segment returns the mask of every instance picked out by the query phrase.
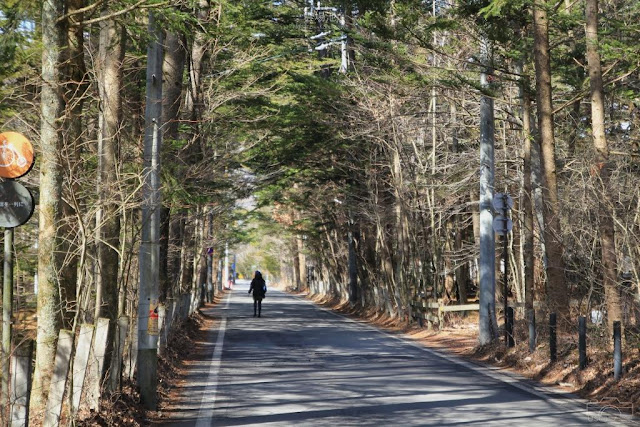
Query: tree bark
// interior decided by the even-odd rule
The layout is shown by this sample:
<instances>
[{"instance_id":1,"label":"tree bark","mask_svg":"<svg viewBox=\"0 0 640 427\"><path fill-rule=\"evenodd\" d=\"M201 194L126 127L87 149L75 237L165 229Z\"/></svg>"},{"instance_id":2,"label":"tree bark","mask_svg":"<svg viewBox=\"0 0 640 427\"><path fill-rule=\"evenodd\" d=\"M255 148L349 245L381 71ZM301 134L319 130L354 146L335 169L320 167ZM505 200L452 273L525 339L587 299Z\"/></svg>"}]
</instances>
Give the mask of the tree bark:
<instances>
[{"instance_id":1,"label":"tree bark","mask_svg":"<svg viewBox=\"0 0 640 427\"><path fill-rule=\"evenodd\" d=\"M38 272L39 282L37 300L38 329L37 334L37 349L29 413L37 418L45 408L56 350L56 344L61 322L61 312L58 274L60 267L58 227L61 215L62 183L61 154L63 142L60 126L64 108L64 102L62 98L61 83L63 56L67 34L65 21L58 22L66 9L66 1L58 0L45 0L42 4L42 71L40 144L42 152L40 163L40 186L38 252Z\"/></svg>"},{"instance_id":2,"label":"tree bark","mask_svg":"<svg viewBox=\"0 0 640 427\"><path fill-rule=\"evenodd\" d=\"M528 91L528 87L521 87L522 116L523 127L522 132L522 137L524 141L523 160L523 176L524 198L522 207L524 214L524 239L523 246L525 309L526 314L533 309L534 295L534 220L534 209L532 183L531 147L533 142L533 138L531 126L531 100Z\"/></svg>"},{"instance_id":3,"label":"tree bark","mask_svg":"<svg viewBox=\"0 0 640 427\"><path fill-rule=\"evenodd\" d=\"M100 97L98 149L98 206L96 235L98 266L95 319L106 317L110 319L113 331L118 320L118 279L120 255L120 226L118 180L118 158L120 130L122 123L122 62L124 58L124 28L110 19L100 22L100 41L98 59L98 86ZM109 10L104 9L103 15L109 14Z\"/></svg>"},{"instance_id":4,"label":"tree bark","mask_svg":"<svg viewBox=\"0 0 640 427\"><path fill-rule=\"evenodd\" d=\"M608 331L612 331L614 321L622 321L622 311L620 293L617 284L617 257L615 247L614 213L610 197L610 182L609 147L605 132L605 115L603 81L597 29L598 29L598 0L587 0L585 9L586 21L586 52L590 82L592 135L594 147L596 152L595 162L592 168L596 188L600 190L597 195L599 215L599 232L602 255L603 284L607 311Z\"/></svg>"},{"instance_id":5,"label":"tree bark","mask_svg":"<svg viewBox=\"0 0 640 427\"><path fill-rule=\"evenodd\" d=\"M565 267L563 257L563 246L560 219L556 164L555 140L552 101L550 54L548 27L547 4L545 0L535 0L533 13L534 21L534 51L536 82L538 117L538 126L541 144L541 159L543 176L544 222L545 220L544 235L547 264L547 301L550 310L561 316L567 316L569 307L568 290L564 275Z\"/></svg>"},{"instance_id":6,"label":"tree bark","mask_svg":"<svg viewBox=\"0 0 640 427\"><path fill-rule=\"evenodd\" d=\"M163 73L164 79L163 92L164 96L163 103L163 121L165 128L163 140L167 142L167 148L164 152L165 158L164 164L169 168L173 164L171 159L166 157L175 155L175 152L169 151L172 143L179 135L178 128L180 117L180 110L183 88L183 75L185 67L186 50L184 38L172 32L167 31L165 42L166 49L163 64ZM163 230L161 237L161 258L160 262L161 268L160 280L161 284L161 300L173 296L172 283L178 283L179 268L172 267L180 260L175 251L171 251L172 247L180 246L179 234L173 233L169 224L176 223L172 220L170 207L164 207ZM185 212L177 212L178 222L184 221Z\"/></svg>"},{"instance_id":7,"label":"tree bark","mask_svg":"<svg viewBox=\"0 0 640 427\"><path fill-rule=\"evenodd\" d=\"M68 307L76 307L76 313L80 315L78 299L78 266L79 260L77 248L80 233L77 226L79 218L76 209L82 210L83 206L78 206L72 201L76 200L79 188L78 180L74 179L76 174L86 126L81 118L84 107L84 95L89 85L84 60L84 29L81 25L73 26L68 25L67 30L67 48L65 52L65 65L64 99L74 101L65 105L63 144L64 153L61 158L65 163L62 171L66 174L63 187L62 216L59 233L62 237L60 244L60 252L65 255L65 261L60 272L60 282L61 302ZM63 317L63 328L71 329L73 323L74 311L68 311ZM69 0L68 7L70 12L80 9L84 6L84 0ZM83 14L73 15L74 22L82 21Z\"/></svg>"}]
</instances>

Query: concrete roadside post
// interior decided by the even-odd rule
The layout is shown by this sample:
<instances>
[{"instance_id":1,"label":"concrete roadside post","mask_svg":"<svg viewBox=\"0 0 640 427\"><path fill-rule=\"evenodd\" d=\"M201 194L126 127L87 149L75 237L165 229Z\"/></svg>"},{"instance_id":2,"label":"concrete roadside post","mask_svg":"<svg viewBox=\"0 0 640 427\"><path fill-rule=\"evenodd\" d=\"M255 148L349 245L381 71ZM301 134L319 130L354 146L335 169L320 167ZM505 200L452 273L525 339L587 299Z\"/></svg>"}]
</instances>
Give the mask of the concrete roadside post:
<instances>
[{"instance_id":1,"label":"concrete roadside post","mask_svg":"<svg viewBox=\"0 0 640 427\"><path fill-rule=\"evenodd\" d=\"M72 414L76 414L79 408L90 354L94 331L94 326L90 324L82 324L76 345L76 349L73 363L72 374Z\"/></svg>"},{"instance_id":2,"label":"concrete roadside post","mask_svg":"<svg viewBox=\"0 0 640 427\"><path fill-rule=\"evenodd\" d=\"M52 376L43 426L46 427L58 427L60 419L69 370L70 360L74 338L73 333L68 330L60 330L59 335L54 365L53 376Z\"/></svg>"},{"instance_id":3,"label":"concrete roadside post","mask_svg":"<svg viewBox=\"0 0 640 427\"><path fill-rule=\"evenodd\" d=\"M106 352L110 322L108 318L99 318L97 324L95 331L92 349L91 360L91 375L88 377L90 382L87 387L87 403L90 410L98 410L101 393L102 378L104 371L104 364Z\"/></svg>"},{"instance_id":4,"label":"concrete roadside post","mask_svg":"<svg viewBox=\"0 0 640 427\"><path fill-rule=\"evenodd\" d=\"M112 354L112 365L111 363L112 371L110 377L110 383L111 381L110 390L113 391L118 391L120 390L123 367L124 352L129 329L129 317L124 315L119 317L117 327L116 347Z\"/></svg>"},{"instance_id":5,"label":"concrete roadside post","mask_svg":"<svg viewBox=\"0 0 640 427\"><path fill-rule=\"evenodd\" d=\"M28 413L29 399L31 380L31 363L34 345L33 340L26 340L14 349L14 353L11 359L11 370L10 401L11 405L10 416L10 427L26 427L28 424Z\"/></svg>"}]
</instances>

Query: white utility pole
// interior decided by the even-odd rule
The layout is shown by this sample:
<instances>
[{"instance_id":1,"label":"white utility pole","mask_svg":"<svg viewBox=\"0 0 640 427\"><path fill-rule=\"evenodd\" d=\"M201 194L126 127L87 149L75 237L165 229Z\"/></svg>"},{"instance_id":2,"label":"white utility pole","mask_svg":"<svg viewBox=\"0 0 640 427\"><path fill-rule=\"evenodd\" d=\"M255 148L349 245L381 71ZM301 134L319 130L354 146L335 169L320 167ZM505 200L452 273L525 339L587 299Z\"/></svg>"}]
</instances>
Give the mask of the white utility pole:
<instances>
[{"instance_id":1,"label":"white utility pole","mask_svg":"<svg viewBox=\"0 0 640 427\"><path fill-rule=\"evenodd\" d=\"M162 110L162 92L163 32L155 23L154 12L149 12L148 32L153 35L147 50L146 96L142 200L142 232L139 256L140 274L139 290L137 380L140 389L141 403L145 409L155 410L157 405L157 355L158 333L159 268L160 248L159 242L160 232L160 184L159 180L160 154L162 135L160 131Z\"/></svg>"},{"instance_id":2,"label":"white utility pole","mask_svg":"<svg viewBox=\"0 0 640 427\"><path fill-rule=\"evenodd\" d=\"M224 265L222 275L222 284L223 288L227 288L228 286L229 274L229 250L228 243L225 243L224 261Z\"/></svg>"},{"instance_id":3,"label":"white utility pole","mask_svg":"<svg viewBox=\"0 0 640 427\"><path fill-rule=\"evenodd\" d=\"M346 10L343 10L339 16L340 23L342 31L341 42L341 65L339 71L341 73L347 73L349 64L348 61L348 54L347 35L345 31L346 21Z\"/></svg>"},{"instance_id":4,"label":"white utility pole","mask_svg":"<svg viewBox=\"0 0 640 427\"><path fill-rule=\"evenodd\" d=\"M484 93L481 98L480 111L480 229L479 286L480 290L479 301L480 308L479 313L479 341L481 345L485 345L497 338L497 326L495 308L495 239L493 227L493 201L495 168L494 161L494 110L493 99ZM481 61L485 68L481 75L481 85L483 89L488 89L493 75L493 71L490 66L490 49L488 40L483 39L481 43Z\"/></svg>"},{"instance_id":5,"label":"white utility pole","mask_svg":"<svg viewBox=\"0 0 640 427\"><path fill-rule=\"evenodd\" d=\"M206 301L213 302L214 289L213 266L213 248L209 246L207 250L206 263L207 267L206 290ZM210 207L208 215L208 237L209 242L213 237L213 208Z\"/></svg>"}]
</instances>

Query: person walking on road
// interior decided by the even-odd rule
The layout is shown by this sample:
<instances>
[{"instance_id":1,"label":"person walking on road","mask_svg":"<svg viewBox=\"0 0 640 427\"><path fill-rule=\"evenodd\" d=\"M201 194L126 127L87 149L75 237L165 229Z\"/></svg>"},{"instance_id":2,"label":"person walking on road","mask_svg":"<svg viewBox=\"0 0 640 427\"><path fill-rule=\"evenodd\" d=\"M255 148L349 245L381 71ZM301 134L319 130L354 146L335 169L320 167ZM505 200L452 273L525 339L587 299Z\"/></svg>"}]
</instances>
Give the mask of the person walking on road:
<instances>
[{"instance_id":1,"label":"person walking on road","mask_svg":"<svg viewBox=\"0 0 640 427\"><path fill-rule=\"evenodd\" d=\"M265 280L264 280L260 271L256 271L253 280L252 279L248 293L253 292L254 308L254 317L261 317L261 304L262 300L265 296L267 289Z\"/></svg>"}]
</instances>

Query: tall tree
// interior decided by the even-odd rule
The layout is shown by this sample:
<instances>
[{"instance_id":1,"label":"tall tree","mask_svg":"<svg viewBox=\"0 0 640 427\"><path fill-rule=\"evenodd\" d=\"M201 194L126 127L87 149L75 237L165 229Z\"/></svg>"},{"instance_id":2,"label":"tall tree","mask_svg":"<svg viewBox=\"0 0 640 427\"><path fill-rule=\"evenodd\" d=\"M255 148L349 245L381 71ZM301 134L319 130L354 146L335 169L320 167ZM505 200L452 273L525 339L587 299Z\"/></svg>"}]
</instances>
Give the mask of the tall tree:
<instances>
[{"instance_id":1,"label":"tall tree","mask_svg":"<svg viewBox=\"0 0 640 427\"><path fill-rule=\"evenodd\" d=\"M544 234L545 247L547 260L547 299L550 310L556 312L561 316L567 315L569 306L568 290L565 279L564 270L562 232L560 222L560 210L558 194L558 186L556 162L556 149L552 100L552 80L550 55L548 10L550 6L546 0L535 0L533 8L534 32L534 56L536 80L536 93L538 117L538 128L540 139L543 176L544 220L545 221Z\"/></svg>"},{"instance_id":2,"label":"tall tree","mask_svg":"<svg viewBox=\"0 0 640 427\"><path fill-rule=\"evenodd\" d=\"M100 22L100 31L98 61L98 87L100 99L98 144L98 177L97 181L98 201L96 232L98 265L95 318L106 316L114 323L119 313L117 312L119 249L119 238L120 230L117 180L118 176L118 163L117 156L122 118L122 61L124 57L124 31L123 26L112 19L106 19ZM106 7L102 12L102 16L108 16L110 12Z\"/></svg>"},{"instance_id":3,"label":"tall tree","mask_svg":"<svg viewBox=\"0 0 640 427\"><path fill-rule=\"evenodd\" d=\"M39 232L38 239L38 278L37 313L38 319L37 348L34 374L30 404L30 414L37 417L45 407L55 354L58 334L62 320L63 309L60 304L59 278L60 264L58 227L61 216L62 180L61 154L63 146L61 123L65 104L62 97L61 82L67 35L66 19L63 18L67 7L67 0L44 0L42 6L42 71L40 144L42 152L40 166Z\"/></svg>"},{"instance_id":4,"label":"tall tree","mask_svg":"<svg viewBox=\"0 0 640 427\"><path fill-rule=\"evenodd\" d=\"M108 367L116 358L112 358L113 351L116 347L116 329L118 316L122 314L119 310L118 298L119 294L120 236L120 201L118 185L119 165L118 156L122 123L122 62L124 58L124 26L113 19L105 19L99 23L100 28L97 72L98 76L99 106L98 162L97 181L98 203L96 214L96 242L97 262L95 319L106 316L110 321L107 354L104 365ZM118 378L113 378L108 382L111 392L118 383ZM102 18L109 17L110 11L105 2L102 12ZM100 375L110 372L120 372L120 369L110 369Z\"/></svg>"},{"instance_id":5,"label":"tall tree","mask_svg":"<svg viewBox=\"0 0 640 427\"><path fill-rule=\"evenodd\" d=\"M166 173L179 173L178 168L172 168L173 163L169 157L176 155L176 150L171 148L180 144L173 144L179 134L180 113L181 101L183 93L183 83L186 53L184 37L178 32L170 30L166 32L165 42L166 46L163 65L164 86L163 91L164 96L162 113L163 117L162 121L165 125L163 139L166 147L162 154L166 160ZM163 223L170 229L162 235L161 254L161 272L160 276L161 286L161 300L173 296L174 291L171 287L171 283L178 284L177 280L170 280L170 272L177 276L180 267L169 269L170 254L171 256L172 264L180 260L175 251L169 252L169 245L176 246L180 245L179 234L175 228L173 234L169 225L172 220L170 206L163 210ZM179 224L183 219L183 214L179 211L177 218L173 218L173 224Z\"/></svg>"},{"instance_id":6,"label":"tall tree","mask_svg":"<svg viewBox=\"0 0 640 427\"><path fill-rule=\"evenodd\" d=\"M599 235L601 246L601 254L603 274L603 284L607 310L608 330L612 331L613 322L622 320L622 310L619 290L617 286L617 264L615 244L614 212L610 196L610 179L611 171L608 142L605 132L605 107L601 60L599 51L598 30L598 0L586 0L585 14L586 18L586 53L590 83L591 101L591 123L593 143L596 153L593 166L591 170L596 181L595 186L602 192L597 196L598 204Z\"/></svg>"}]
</instances>

